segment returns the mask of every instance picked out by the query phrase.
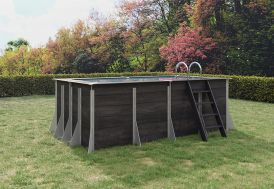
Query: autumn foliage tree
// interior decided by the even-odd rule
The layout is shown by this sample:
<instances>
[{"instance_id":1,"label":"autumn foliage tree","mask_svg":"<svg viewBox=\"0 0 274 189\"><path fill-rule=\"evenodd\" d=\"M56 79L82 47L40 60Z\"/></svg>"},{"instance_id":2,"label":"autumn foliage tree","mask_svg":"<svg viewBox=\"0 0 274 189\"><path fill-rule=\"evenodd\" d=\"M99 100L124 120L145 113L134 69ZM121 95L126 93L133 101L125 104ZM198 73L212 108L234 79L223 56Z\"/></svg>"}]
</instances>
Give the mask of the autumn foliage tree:
<instances>
[{"instance_id":1,"label":"autumn foliage tree","mask_svg":"<svg viewBox=\"0 0 274 189\"><path fill-rule=\"evenodd\" d=\"M127 52L132 58L132 60L138 62L142 71L148 71L149 62L148 61L149 51L147 48L147 44L149 40L153 35L152 24L152 13L149 7L148 1L140 0L134 0L132 1L128 0L124 0L120 7L120 14L121 18L127 29L124 33L127 43L128 50Z\"/></svg>"},{"instance_id":2,"label":"autumn foliage tree","mask_svg":"<svg viewBox=\"0 0 274 189\"><path fill-rule=\"evenodd\" d=\"M273 0L121 0L115 16L106 17L92 11L86 21L80 20L71 26L59 29L54 37L48 40L47 44L34 48L30 46L28 42L22 39L10 41L0 57L0 74L9 75L19 74L24 75L58 73L68 74L73 73L114 72L137 71L155 71L174 70L174 65L181 60L189 63L193 61L200 61L206 73L213 73L274 76L273 33L274 29L273 18Z\"/></svg>"},{"instance_id":3,"label":"autumn foliage tree","mask_svg":"<svg viewBox=\"0 0 274 189\"><path fill-rule=\"evenodd\" d=\"M174 70L176 63L183 61L187 63L191 63L193 61L202 61L204 62L208 57L207 55L216 47L216 43L214 42L212 38L204 36L201 31L202 31L202 28L191 28L185 24L182 24L179 29L177 34L173 37L170 37L167 44L164 46L160 48L160 53L162 57L168 61L167 68L168 71Z\"/></svg>"},{"instance_id":4,"label":"autumn foliage tree","mask_svg":"<svg viewBox=\"0 0 274 189\"><path fill-rule=\"evenodd\" d=\"M89 43L91 52L91 56L102 66L103 72L107 72L112 71L110 72L124 71L119 68L123 67L125 70L129 71L130 68L128 59L126 57L125 37L124 35L125 29L123 25L118 21L113 19L99 18L94 18L93 16L92 20L95 20L95 26L91 33L89 37ZM115 64L115 66L112 65Z\"/></svg>"},{"instance_id":5,"label":"autumn foliage tree","mask_svg":"<svg viewBox=\"0 0 274 189\"><path fill-rule=\"evenodd\" d=\"M89 42L89 29L86 23L80 20L74 24L73 27L69 28L62 28L58 31L56 35L55 40L50 39L47 44L46 46L53 55L56 60L57 60L59 64L57 68L56 72L67 73L72 73L74 72L73 67L73 63L77 56L79 51L88 48Z\"/></svg>"},{"instance_id":6,"label":"autumn foliage tree","mask_svg":"<svg viewBox=\"0 0 274 189\"><path fill-rule=\"evenodd\" d=\"M45 48L33 48L26 46L23 45L19 47L11 51L11 50L7 51L4 55L0 57L0 74L7 75L31 75L40 74L53 73L56 68L57 65L52 53L47 49Z\"/></svg>"}]
</instances>

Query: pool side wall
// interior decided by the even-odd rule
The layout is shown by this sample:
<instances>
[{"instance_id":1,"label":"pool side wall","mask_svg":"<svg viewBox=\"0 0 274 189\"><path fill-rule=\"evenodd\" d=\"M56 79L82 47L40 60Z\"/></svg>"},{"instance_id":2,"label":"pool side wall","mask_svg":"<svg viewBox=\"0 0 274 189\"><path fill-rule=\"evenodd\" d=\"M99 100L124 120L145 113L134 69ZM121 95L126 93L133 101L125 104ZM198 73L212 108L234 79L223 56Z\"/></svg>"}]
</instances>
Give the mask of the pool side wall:
<instances>
[{"instance_id":1,"label":"pool side wall","mask_svg":"<svg viewBox=\"0 0 274 189\"><path fill-rule=\"evenodd\" d=\"M92 138L95 150L112 146L128 145L133 143L133 88L136 88L136 119L141 143L147 142L163 138L167 138L168 120L168 86L171 86L171 118L173 125L176 138L177 137L198 133L199 121L195 115L195 112L191 104L191 99L187 87L187 81L168 82L164 81L162 82L117 84L97 85L92 86L83 84L71 83L72 91L72 124L71 122L72 131L71 135L73 136L76 126L79 120L81 121L80 145L88 147ZM56 114L58 123L60 119L64 119L64 129L65 131L69 118L69 82L57 81L57 110ZM219 79L217 80L209 80L214 96L224 124L226 127L227 101L226 80ZM206 80L194 80L190 82L193 89L206 89ZM94 107L94 137L90 137L91 117L91 107ZM212 125L216 124L215 117L208 117L205 124ZM210 113L211 109L210 104L203 106L202 111ZM79 118L79 88L81 91L81 109L80 113L81 118ZM91 90L94 90L94 104L91 106ZM64 113L64 118L62 115L62 99L64 105L63 109ZM208 100L205 96L201 99L204 101ZM61 91L64 90L63 97Z\"/></svg>"}]
</instances>

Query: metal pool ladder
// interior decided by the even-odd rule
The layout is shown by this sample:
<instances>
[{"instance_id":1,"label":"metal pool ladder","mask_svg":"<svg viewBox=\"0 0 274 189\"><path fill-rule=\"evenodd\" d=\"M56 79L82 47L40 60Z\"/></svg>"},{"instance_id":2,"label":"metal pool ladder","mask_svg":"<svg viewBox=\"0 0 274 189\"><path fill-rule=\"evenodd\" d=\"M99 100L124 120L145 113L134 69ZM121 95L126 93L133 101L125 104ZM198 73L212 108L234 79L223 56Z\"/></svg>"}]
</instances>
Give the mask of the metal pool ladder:
<instances>
[{"instance_id":1,"label":"metal pool ladder","mask_svg":"<svg viewBox=\"0 0 274 189\"><path fill-rule=\"evenodd\" d=\"M220 132L223 137L227 136L220 112L217 106L216 101L213 94L209 81L207 79L206 84L206 89L201 89L203 90L197 89L193 89L190 81L187 81L188 90L192 100L192 104L197 117L200 123L200 127L199 129L201 137L203 141L207 141L208 139L208 130L217 129L219 129ZM194 96L194 94L199 94L199 93L203 95L207 95L208 99L207 101L197 102ZM200 104L202 106L206 104L209 104L211 108L211 112L209 113L203 113L199 108ZM206 118L210 117L214 117L216 121L217 125L207 125Z\"/></svg>"},{"instance_id":2,"label":"metal pool ladder","mask_svg":"<svg viewBox=\"0 0 274 189\"><path fill-rule=\"evenodd\" d=\"M187 84L188 90L191 97L191 101L194 108L195 114L197 117L200 123L200 125L199 129L201 137L203 141L207 141L208 139L208 130L217 129L219 129L220 132L223 137L227 136L225 128L222 120L221 115L216 103L210 84L208 80L206 80L206 89L201 90L197 90L192 88L190 80L189 81L188 79ZM193 65L198 65L198 66L200 70L200 74L202 74L202 69L201 65L197 62L192 62L188 67L186 63L184 62L178 62L176 66L176 72L181 65L184 65L187 69L187 78L189 79L189 74ZM212 112L208 113L203 113L202 110L202 106L205 104L210 104L210 105ZM206 118L208 118L209 117L215 117L215 119L217 124L215 125L208 125L206 122ZM207 96L209 100L204 102L199 100L199 98L202 99L204 95L208 95ZM198 102L196 100L194 94L198 94Z\"/></svg>"}]
</instances>

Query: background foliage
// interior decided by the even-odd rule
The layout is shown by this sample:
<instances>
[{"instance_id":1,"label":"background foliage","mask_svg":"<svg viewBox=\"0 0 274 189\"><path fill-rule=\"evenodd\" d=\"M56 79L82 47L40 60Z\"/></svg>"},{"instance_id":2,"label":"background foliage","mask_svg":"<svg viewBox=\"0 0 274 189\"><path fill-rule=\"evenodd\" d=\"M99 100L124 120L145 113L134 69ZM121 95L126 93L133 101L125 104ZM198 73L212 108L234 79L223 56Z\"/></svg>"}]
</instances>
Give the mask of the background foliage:
<instances>
[{"instance_id":1,"label":"background foliage","mask_svg":"<svg viewBox=\"0 0 274 189\"><path fill-rule=\"evenodd\" d=\"M184 61L188 64L192 61L200 61L206 73L274 76L274 54L273 47L274 23L274 7L273 0L142 0L121 0L118 9L118 14L108 18L103 17L95 12L91 13L87 21L80 20L70 27L66 28L60 28L54 39L50 39L44 46L37 48L32 48L26 40L20 39L9 42L4 53L0 58L0 74L5 75L65 74L80 73L147 71L158 71L173 70L175 61Z\"/></svg>"}]
</instances>

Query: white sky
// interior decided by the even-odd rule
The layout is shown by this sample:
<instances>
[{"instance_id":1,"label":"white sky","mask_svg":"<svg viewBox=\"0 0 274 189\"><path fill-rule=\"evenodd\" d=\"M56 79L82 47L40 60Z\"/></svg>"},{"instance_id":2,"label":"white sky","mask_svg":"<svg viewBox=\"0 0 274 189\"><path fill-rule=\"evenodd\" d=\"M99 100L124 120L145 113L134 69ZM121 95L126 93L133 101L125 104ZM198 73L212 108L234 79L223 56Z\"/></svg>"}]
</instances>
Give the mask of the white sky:
<instances>
[{"instance_id":1,"label":"white sky","mask_svg":"<svg viewBox=\"0 0 274 189\"><path fill-rule=\"evenodd\" d=\"M32 46L36 47L45 44L49 37L54 37L58 29L64 26L70 26L80 19L86 20L88 17L91 10L97 11L105 15L111 14L115 12L115 6L119 0L0 0L0 49L4 49L8 41L17 39L20 37L29 41Z\"/></svg>"}]
</instances>

